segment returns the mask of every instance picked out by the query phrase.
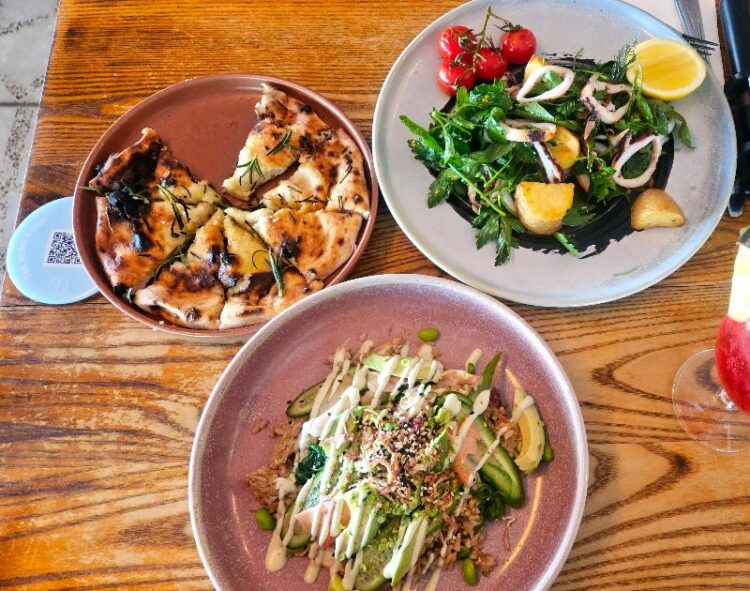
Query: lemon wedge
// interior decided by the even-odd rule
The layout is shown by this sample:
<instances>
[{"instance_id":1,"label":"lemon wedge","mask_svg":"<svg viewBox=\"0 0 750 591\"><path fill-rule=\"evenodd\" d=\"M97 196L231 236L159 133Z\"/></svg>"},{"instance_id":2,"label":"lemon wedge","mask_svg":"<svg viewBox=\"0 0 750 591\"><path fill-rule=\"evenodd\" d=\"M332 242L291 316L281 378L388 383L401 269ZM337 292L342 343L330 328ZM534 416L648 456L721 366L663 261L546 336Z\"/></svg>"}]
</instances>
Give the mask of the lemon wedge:
<instances>
[{"instance_id":1,"label":"lemon wedge","mask_svg":"<svg viewBox=\"0 0 750 591\"><path fill-rule=\"evenodd\" d=\"M750 228L746 228L743 232L740 242L740 246L735 260L734 273L732 279L730 300L728 313L729 317L738 322L744 322L750 319L750 248L744 242L746 239L750 244Z\"/></svg>"},{"instance_id":2,"label":"lemon wedge","mask_svg":"<svg viewBox=\"0 0 750 591\"><path fill-rule=\"evenodd\" d=\"M654 38L639 43L633 49L636 59L627 72L627 77L631 84L635 84L636 78L640 81L643 93L649 97L670 101L686 97L698 88L706 77L706 64L695 49L684 43L672 39Z\"/></svg>"}]
</instances>

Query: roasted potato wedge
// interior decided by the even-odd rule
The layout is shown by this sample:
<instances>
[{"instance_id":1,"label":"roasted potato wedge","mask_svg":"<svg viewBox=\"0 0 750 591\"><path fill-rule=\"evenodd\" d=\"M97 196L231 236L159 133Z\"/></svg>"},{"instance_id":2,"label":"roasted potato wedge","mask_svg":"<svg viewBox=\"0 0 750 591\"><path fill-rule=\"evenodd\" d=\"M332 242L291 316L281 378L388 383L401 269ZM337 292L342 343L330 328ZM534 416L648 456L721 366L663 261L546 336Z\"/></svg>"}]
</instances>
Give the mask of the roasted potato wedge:
<instances>
[{"instance_id":1,"label":"roasted potato wedge","mask_svg":"<svg viewBox=\"0 0 750 591\"><path fill-rule=\"evenodd\" d=\"M679 227L685 223L685 218L681 209L669 194L663 190L651 188L641 192L631 206L631 225L636 231L655 227Z\"/></svg>"},{"instance_id":2,"label":"roasted potato wedge","mask_svg":"<svg viewBox=\"0 0 750 591\"><path fill-rule=\"evenodd\" d=\"M573 166L580 153L580 143L577 136L567 129L559 125L554 135L546 144L551 155L561 168L568 169Z\"/></svg>"},{"instance_id":3,"label":"roasted potato wedge","mask_svg":"<svg viewBox=\"0 0 750 591\"><path fill-rule=\"evenodd\" d=\"M516 187L515 200L520 222L532 233L545 235L552 234L560 229L564 216L573 203L574 191L574 183L554 183L522 182Z\"/></svg>"}]
</instances>

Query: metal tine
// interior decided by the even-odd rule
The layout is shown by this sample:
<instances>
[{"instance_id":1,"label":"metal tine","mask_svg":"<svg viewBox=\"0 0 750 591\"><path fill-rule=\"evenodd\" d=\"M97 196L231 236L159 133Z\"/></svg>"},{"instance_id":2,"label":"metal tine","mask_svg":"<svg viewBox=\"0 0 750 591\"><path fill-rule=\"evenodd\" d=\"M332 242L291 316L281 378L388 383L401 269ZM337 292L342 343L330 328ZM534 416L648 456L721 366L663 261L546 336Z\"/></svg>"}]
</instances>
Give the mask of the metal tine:
<instances>
[{"instance_id":1,"label":"metal tine","mask_svg":"<svg viewBox=\"0 0 750 591\"><path fill-rule=\"evenodd\" d=\"M718 47L719 45L718 43L708 40L696 37L683 33L681 36L693 46L700 45L712 47Z\"/></svg>"}]
</instances>

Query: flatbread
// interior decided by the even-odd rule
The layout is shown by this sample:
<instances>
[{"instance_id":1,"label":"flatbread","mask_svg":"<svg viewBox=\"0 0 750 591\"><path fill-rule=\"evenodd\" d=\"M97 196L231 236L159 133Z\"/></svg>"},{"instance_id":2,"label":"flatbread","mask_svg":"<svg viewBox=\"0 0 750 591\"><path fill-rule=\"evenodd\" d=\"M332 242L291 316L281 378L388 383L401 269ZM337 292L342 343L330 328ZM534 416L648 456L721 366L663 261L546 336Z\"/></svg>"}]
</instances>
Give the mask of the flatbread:
<instances>
[{"instance_id":1,"label":"flatbread","mask_svg":"<svg viewBox=\"0 0 750 591\"><path fill-rule=\"evenodd\" d=\"M324 148L324 156L330 159L336 165L336 182L331 186L327 209L334 211L349 211L358 213L367 219L370 211L370 197L365 174L362 154L354 141L343 130L339 129L334 136L335 140L328 146Z\"/></svg>"},{"instance_id":2,"label":"flatbread","mask_svg":"<svg viewBox=\"0 0 750 591\"><path fill-rule=\"evenodd\" d=\"M245 145L240 152L233 175L224 181L223 186L225 192L230 198L243 202L249 202L252 194L259 185L280 175L295 162L301 154L309 150L329 136L329 127L312 110L310 106L267 84L263 84L263 94L256 106L257 121L248 136Z\"/></svg>"},{"instance_id":3,"label":"flatbread","mask_svg":"<svg viewBox=\"0 0 750 591\"><path fill-rule=\"evenodd\" d=\"M263 273L254 275L241 291L236 287L229 291L226 303L221 313L220 324L221 329L233 328L251 325L266 321L309 294L319 290L323 287L323 282L317 281L308 284L302 276L296 270L290 269L282 273L283 296L280 296L278 286L272 273Z\"/></svg>"},{"instance_id":4,"label":"flatbread","mask_svg":"<svg viewBox=\"0 0 750 591\"><path fill-rule=\"evenodd\" d=\"M181 326L208 329L219 328L219 318L225 302L224 288L218 278L219 265L224 244L223 225L225 216L221 210L217 210L208 222L198 230L193 241L187 248L184 254L184 260L175 261L161 271L152 284L136 292L133 301L135 305L170 322Z\"/></svg>"},{"instance_id":5,"label":"flatbread","mask_svg":"<svg viewBox=\"0 0 750 591\"><path fill-rule=\"evenodd\" d=\"M272 210L277 210L285 207L305 212L325 208L334 211L346 210L358 212L366 218L369 214L369 193L365 176L361 152L344 130L338 129L332 132L331 138L319 144L311 151L300 156L298 169L287 179L282 181L274 188L264 194L261 205Z\"/></svg>"},{"instance_id":6,"label":"flatbread","mask_svg":"<svg viewBox=\"0 0 750 591\"><path fill-rule=\"evenodd\" d=\"M356 213L321 210L310 212L300 212L286 208L256 220L252 225L255 231L274 252L290 262L310 282L317 280L324 280L350 258L356 247L356 241L362 222L362 216Z\"/></svg>"},{"instance_id":7,"label":"flatbread","mask_svg":"<svg viewBox=\"0 0 750 591\"><path fill-rule=\"evenodd\" d=\"M225 288L233 288L239 284L246 285L251 275L261 273L271 273L271 268L268 258L268 248L251 229L228 214L224 219L223 226L226 244L226 248L221 261L219 272L219 277Z\"/></svg>"},{"instance_id":8,"label":"flatbread","mask_svg":"<svg viewBox=\"0 0 750 591\"><path fill-rule=\"evenodd\" d=\"M194 232L211 217L216 207L204 202L194 205L181 204L174 206L169 202L156 200L141 204L139 214L132 219L124 216L111 206L107 198L96 196L97 210L96 248L104 270L117 294L124 295L131 289L139 289L145 285L165 259L192 237Z\"/></svg>"},{"instance_id":9,"label":"flatbread","mask_svg":"<svg viewBox=\"0 0 750 591\"><path fill-rule=\"evenodd\" d=\"M154 130L145 128L138 142L119 153L111 156L88 185L100 194L96 197L97 212L96 247L104 269L116 293L124 296L129 290L142 288L169 255L193 237L195 231L212 216L221 198L205 181L196 181L185 166L177 161Z\"/></svg>"}]
</instances>

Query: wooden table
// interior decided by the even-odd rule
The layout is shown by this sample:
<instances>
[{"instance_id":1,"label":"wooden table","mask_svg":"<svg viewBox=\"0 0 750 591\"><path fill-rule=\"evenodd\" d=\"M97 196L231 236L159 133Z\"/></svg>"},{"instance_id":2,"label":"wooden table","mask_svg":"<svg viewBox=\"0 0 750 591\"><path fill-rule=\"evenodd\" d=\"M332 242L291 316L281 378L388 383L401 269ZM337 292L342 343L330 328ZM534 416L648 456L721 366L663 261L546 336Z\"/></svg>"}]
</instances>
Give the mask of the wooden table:
<instances>
[{"instance_id":1,"label":"wooden table","mask_svg":"<svg viewBox=\"0 0 750 591\"><path fill-rule=\"evenodd\" d=\"M66 307L42 307L24 298L6 280L0 312L0 587L11 589L210 589L190 532L186 499L188 456L199 413L216 379L240 346L191 343L151 331L122 315L101 297ZM747 457L716 454L689 439L674 417L669 390L677 367L691 353L710 347L726 305L737 231L750 217L724 220L700 253L674 275L642 293L613 304L573 310L543 309L511 304L553 347L575 386L586 422L591 454L591 477L586 511L576 544L555 587L561 590L750 589L750 471ZM459 2L448 0L346 1L135 1L62 0L35 140L21 206L21 219L42 203L71 193L81 162L100 135L120 115L153 92L191 76L234 71L272 74L309 86L339 105L369 138L374 103L388 69L407 42L429 22ZM409 242L382 206L374 234L354 276L386 272L440 274Z\"/></svg>"}]
</instances>

